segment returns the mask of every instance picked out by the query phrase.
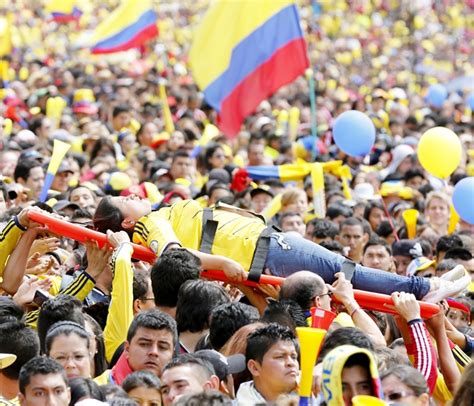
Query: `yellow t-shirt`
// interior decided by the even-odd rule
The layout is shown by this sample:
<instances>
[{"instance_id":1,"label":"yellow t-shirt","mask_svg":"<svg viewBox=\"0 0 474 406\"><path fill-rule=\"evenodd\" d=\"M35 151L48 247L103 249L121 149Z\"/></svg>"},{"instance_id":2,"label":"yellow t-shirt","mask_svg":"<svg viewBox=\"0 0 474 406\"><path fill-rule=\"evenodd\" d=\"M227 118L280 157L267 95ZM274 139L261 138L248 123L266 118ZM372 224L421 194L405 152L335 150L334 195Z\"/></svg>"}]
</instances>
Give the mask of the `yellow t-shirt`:
<instances>
[{"instance_id":1,"label":"yellow t-shirt","mask_svg":"<svg viewBox=\"0 0 474 406\"><path fill-rule=\"evenodd\" d=\"M133 241L151 248L159 256L167 246L173 243L178 243L183 247L198 250L201 242L203 208L198 202L191 200L185 200L176 203L169 207L163 208L144 217L136 224ZM213 208L213 220L217 221L218 225L211 251L212 254L225 256L239 262L247 272L251 265L256 245L260 234L266 227L265 222L260 218L251 214L247 216L225 208Z\"/></svg>"}]
</instances>

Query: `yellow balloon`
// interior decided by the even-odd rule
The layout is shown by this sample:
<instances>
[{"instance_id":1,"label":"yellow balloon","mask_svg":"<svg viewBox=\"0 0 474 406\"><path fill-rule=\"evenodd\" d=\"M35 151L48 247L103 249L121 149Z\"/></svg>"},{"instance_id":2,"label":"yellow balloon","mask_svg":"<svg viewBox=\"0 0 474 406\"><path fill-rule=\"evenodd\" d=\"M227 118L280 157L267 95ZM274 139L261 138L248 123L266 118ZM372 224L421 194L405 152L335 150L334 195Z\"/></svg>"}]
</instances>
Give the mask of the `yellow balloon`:
<instances>
[{"instance_id":1,"label":"yellow balloon","mask_svg":"<svg viewBox=\"0 0 474 406\"><path fill-rule=\"evenodd\" d=\"M419 160L424 169L434 176L443 179L451 175L456 169L461 162L462 154L462 145L457 135L452 131L443 127L435 127L426 131L422 136L419 143L417 152Z\"/></svg>"}]
</instances>

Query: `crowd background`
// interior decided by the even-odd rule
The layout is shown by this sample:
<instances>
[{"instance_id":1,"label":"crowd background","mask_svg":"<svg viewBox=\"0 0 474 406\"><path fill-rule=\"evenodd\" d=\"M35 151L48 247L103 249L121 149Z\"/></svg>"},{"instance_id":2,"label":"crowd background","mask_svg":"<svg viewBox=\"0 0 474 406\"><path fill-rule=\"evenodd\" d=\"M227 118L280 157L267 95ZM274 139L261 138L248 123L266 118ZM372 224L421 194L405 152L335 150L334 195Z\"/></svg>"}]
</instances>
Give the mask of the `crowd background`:
<instances>
[{"instance_id":1,"label":"crowd background","mask_svg":"<svg viewBox=\"0 0 474 406\"><path fill-rule=\"evenodd\" d=\"M15 353L17 361L0 371L0 402L18 402L39 404L28 391L32 375L63 375L61 368L36 354L47 354L66 368L73 397L59 399L61 405L89 398L120 404L228 404L221 392L245 404L294 402L298 364L294 327L304 325L311 304L329 309L329 291L344 304L331 327L314 373L314 401L332 405L348 403L354 394L380 395L399 404L472 404L473 298L474 287L474 226L451 210L453 189L460 180L474 176L474 60L474 3L470 1L300 1L299 8L316 90L316 116L312 117L308 76L302 76L261 103L256 112L247 118L238 135L231 138L219 132L217 116L194 83L188 60L193 30L208 7L208 1L157 1L159 36L138 49L112 55L93 55L82 46L89 32L117 5L118 1L81 1L81 19L64 24L56 23L37 0L0 1L0 15L11 23L12 49L2 57L0 75L0 219L3 229L1 240L0 365L3 369ZM399 321L383 313L361 311L354 301L351 285L341 275L331 287L302 273L282 288L251 289L198 281L199 261L182 250L167 254L153 266L129 260L124 233L109 235L114 254L52 234L27 219L33 204L91 229L97 203L106 195L148 199L156 209L187 199L195 199L205 208L219 201L265 215L268 222L369 267L406 276L438 277L462 264L473 281L462 295L442 302L440 315L423 323L412 295L394 294ZM423 169L415 153L423 132L438 125L455 131L463 146L462 160L450 177L442 181ZM344 154L335 144L331 133L335 118L350 109L368 114L376 128L376 143L367 157L355 158ZM329 163L324 174L324 218L313 204L311 176L290 182L273 179L254 181L238 168L305 163L315 161ZM139 329L165 331L157 361L143 360L130 348ZM72 146L58 169L45 203L38 203L55 139ZM201 361L181 355L172 362L175 347L188 354L200 349L214 349L227 356L245 354L247 365L244 371L235 358ZM353 364L371 373L360 385L339 380ZM268 348L282 352L285 359L280 377L277 362L265 364ZM116 348L125 341L125 353L138 357L126 367ZM416 227L408 226L402 215L408 209L417 209ZM138 387L148 388L151 393L131 395ZM323 362L341 367L328 374ZM447 94L429 93L439 83ZM133 294L133 300L119 300L124 291ZM181 397L203 390L194 400ZM405 345L414 359L410 369ZM316 125L317 143L310 136ZM96 388L90 378L107 387ZM69 352L83 348L86 355ZM331 392L340 394L331 404ZM180 386L184 378L195 381ZM112 375L102 375L110 366Z\"/></svg>"}]
</instances>

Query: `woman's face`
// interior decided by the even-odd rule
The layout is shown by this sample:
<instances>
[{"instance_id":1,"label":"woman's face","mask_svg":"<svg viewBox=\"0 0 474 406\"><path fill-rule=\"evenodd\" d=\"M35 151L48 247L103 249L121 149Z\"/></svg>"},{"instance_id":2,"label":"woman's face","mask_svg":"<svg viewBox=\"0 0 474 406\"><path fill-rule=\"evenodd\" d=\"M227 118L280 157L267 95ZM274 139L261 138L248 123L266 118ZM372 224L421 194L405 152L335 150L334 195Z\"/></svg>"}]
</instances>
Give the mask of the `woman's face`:
<instances>
[{"instance_id":1,"label":"woman's face","mask_svg":"<svg viewBox=\"0 0 474 406\"><path fill-rule=\"evenodd\" d=\"M159 390L155 388L141 387L136 387L128 392L128 396L132 399L136 401L140 406L161 406L162 402L161 401L161 395Z\"/></svg>"},{"instance_id":2,"label":"woman's face","mask_svg":"<svg viewBox=\"0 0 474 406\"><path fill-rule=\"evenodd\" d=\"M209 163L213 169L217 169L216 168L220 169L224 168L226 161L226 159L224 151L222 148L216 148L216 149L212 155L208 160Z\"/></svg>"},{"instance_id":3,"label":"woman's face","mask_svg":"<svg viewBox=\"0 0 474 406\"><path fill-rule=\"evenodd\" d=\"M95 209L97 205L93 193L86 187L80 187L73 190L70 195L70 202L77 204L80 208L85 209Z\"/></svg>"},{"instance_id":4,"label":"woman's face","mask_svg":"<svg viewBox=\"0 0 474 406\"><path fill-rule=\"evenodd\" d=\"M136 144L135 137L133 134L128 134L130 135L125 136L120 142L124 155L126 155L135 148Z\"/></svg>"},{"instance_id":5,"label":"woman's face","mask_svg":"<svg viewBox=\"0 0 474 406\"><path fill-rule=\"evenodd\" d=\"M413 390L403 383L400 379L393 375L389 375L382 380L382 385L384 392L384 396L387 401L395 402L408 406L429 406L429 398L428 394L423 394L418 397L415 394Z\"/></svg>"},{"instance_id":6,"label":"woman's face","mask_svg":"<svg viewBox=\"0 0 474 406\"><path fill-rule=\"evenodd\" d=\"M307 197L305 193L299 193L296 199L294 200L283 209L284 212L295 212L299 214L303 217L304 217L308 208L308 204Z\"/></svg>"},{"instance_id":7,"label":"woman's face","mask_svg":"<svg viewBox=\"0 0 474 406\"><path fill-rule=\"evenodd\" d=\"M370 212L368 220L371 226L372 230L376 230L377 228L384 219L385 221L385 214L383 210L377 207L374 207Z\"/></svg>"},{"instance_id":8,"label":"woman's face","mask_svg":"<svg viewBox=\"0 0 474 406\"><path fill-rule=\"evenodd\" d=\"M146 146L150 146L152 143L155 136L158 132L158 130L155 124L153 123L147 123L139 137L139 141L140 145Z\"/></svg>"},{"instance_id":9,"label":"woman's face","mask_svg":"<svg viewBox=\"0 0 474 406\"><path fill-rule=\"evenodd\" d=\"M170 138L168 142L168 149L171 151L175 151L184 145L185 141L185 138L183 133L179 131L176 131L172 133Z\"/></svg>"},{"instance_id":10,"label":"woman's face","mask_svg":"<svg viewBox=\"0 0 474 406\"><path fill-rule=\"evenodd\" d=\"M89 347L89 340L83 338L74 333L68 335L62 334L54 338L48 355L62 365L66 371L68 379L78 377L91 378L91 355Z\"/></svg>"},{"instance_id":11,"label":"woman's face","mask_svg":"<svg viewBox=\"0 0 474 406\"><path fill-rule=\"evenodd\" d=\"M446 224L449 220L449 208L446 203L442 200L438 198L433 198L430 202L426 209L426 215L430 223L436 225L441 225Z\"/></svg>"}]
</instances>

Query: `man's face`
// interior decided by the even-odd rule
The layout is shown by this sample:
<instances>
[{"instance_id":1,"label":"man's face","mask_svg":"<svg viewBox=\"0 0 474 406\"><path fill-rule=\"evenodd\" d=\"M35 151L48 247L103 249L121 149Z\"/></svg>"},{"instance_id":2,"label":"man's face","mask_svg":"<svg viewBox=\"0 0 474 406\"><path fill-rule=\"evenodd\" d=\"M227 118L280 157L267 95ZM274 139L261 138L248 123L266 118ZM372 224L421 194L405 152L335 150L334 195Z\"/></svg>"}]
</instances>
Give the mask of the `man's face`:
<instances>
[{"instance_id":1,"label":"man's face","mask_svg":"<svg viewBox=\"0 0 474 406\"><path fill-rule=\"evenodd\" d=\"M66 192L69 186L69 182L72 177L73 173L68 171L64 171L66 172L57 173L55 177L51 186L52 189L61 192Z\"/></svg>"},{"instance_id":2,"label":"man's face","mask_svg":"<svg viewBox=\"0 0 474 406\"><path fill-rule=\"evenodd\" d=\"M372 395L371 384L371 380L368 371L363 367L359 365L355 365L355 366L343 369L342 376L341 376L343 395L344 401L346 406L352 406L352 397L359 395Z\"/></svg>"},{"instance_id":3,"label":"man's face","mask_svg":"<svg viewBox=\"0 0 474 406\"><path fill-rule=\"evenodd\" d=\"M264 149L265 147L263 143L253 143L249 145L248 150L248 162L249 166L255 166L262 165L264 161Z\"/></svg>"},{"instance_id":4,"label":"man's face","mask_svg":"<svg viewBox=\"0 0 474 406\"><path fill-rule=\"evenodd\" d=\"M396 268L396 273L399 275L406 276L407 268L410 263L412 260L412 258L408 256L395 255L394 257Z\"/></svg>"},{"instance_id":5,"label":"man's face","mask_svg":"<svg viewBox=\"0 0 474 406\"><path fill-rule=\"evenodd\" d=\"M61 374L56 373L46 374L47 375L38 374L31 377L29 383L25 389L25 394L20 394L19 398L22 406L68 406L71 399L70 390Z\"/></svg>"},{"instance_id":6,"label":"man's face","mask_svg":"<svg viewBox=\"0 0 474 406\"><path fill-rule=\"evenodd\" d=\"M116 131L120 131L122 128L126 127L130 124L131 118L131 114L128 112L122 112L115 117L114 116L112 126L113 124L113 129Z\"/></svg>"},{"instance_id":7,"label":"man's face","mask_svg":"<svg viewBox=\"0 0 474 406\"><path fill-rule=\"evenodd\" d=\"M346 225L342 227L339 236L339 241L345 246L350 248L349 257L358 256L362 254L363 247L367 241L367 235L363 231L362 227L358 225L348 226L350 225Z\"/></svg>"},{"instance_id":8,"label":"man's face","mask_svg":"<svg viewBox=\"0 0 474 406\"><path fill-rule=\"evenodd\" d=\"M272 199L272 198L269 194L261 192L261 193L256 194L251 200L252 202L253 210L258 214L262 213L263 209L264 211L265 209Z\"/></svg>"},{"instance_id":9,"label":"man's face","mask_svg":"<svg viewBox=\"0 0 474 406\"><path fill-rule=\"evenodd\" d=\"M170 331L164 329L158 330L141 327L139 327L136 333L130 342L125 342L125 353L128 359L129 364L133 371L148 370L154 373L159 377L163 368L173 357L173 337Z\"/></svg>"},{"instance_id":10,"label":"man's face","mask_svg":"<svg viewBox=\"0 0 474 406\"><path fill-rule=\"evenodd\" d=\"M175 400L184 395L187 395L202 392L204 388L203 387L206 381L203 377L199 376L199 374L195 369L188 365L182 365L166 370L161 377L161 390L164 406L171 405Z\"/></svg>"},{"instance_id":11,"label":"man's face","mask_svg":"<svg viewBox=\"0 0 474 406\"><path fill-rule=\"evenodd\" d=\"M264 355L261 363L251 359L248 364L253 363L253 367L250 369L255 382L260 382L265 384L265 386L273 388L274 391L283 394L290 393L296 388L299 368L296 349L293 342L280 340L273 345Z\"/></svg>"},{"instance_id":12,"label":"man's face","mask_svg":"<svg viewBox=\"0 0 474 406\"><path fill-rule=\"evenodd\" d=\"M392 260L390 255L385 248L381 245L374 245L367 248L363 256L362 265L372 268L379 269L385 271L390 271Z\"/></svg>"},{"instance_id":13,"label":"man's face","mask_svg":"<svg viewBox=\"0 0 474 406\"><path fill-rule=\"evenodd\" d=\"M173 178L173 179L182 178L189 178L191 174L191 159L188 157L176 157L172 164L170 169L170 173Z\"/></svg>"},{"instance_id":14,"label":"man's face","mask_svg":"<svg viewBox=\"0 0 474 406\"><path fill-rule=\"evenodd\" d=\"M289 216L284 218L282 222L281 227L283 232L294 231L298 233L302 236L304 236L305 232L305 226L303 220L300 215L297 215L293 216Z\"/></svg>"},{"instance_id":15,"label":"man's face","mask_svg":"<svg viewBox=\"0 0 474 406\"><path fill-rule=\"evenodd\" d=\"M25 186L31 190L34 197L39 197L40 194L43 187L45 175L41 166L38 166L31 169L30 172L29 176L25 183Z\"/></svg>"}]
</instances>

